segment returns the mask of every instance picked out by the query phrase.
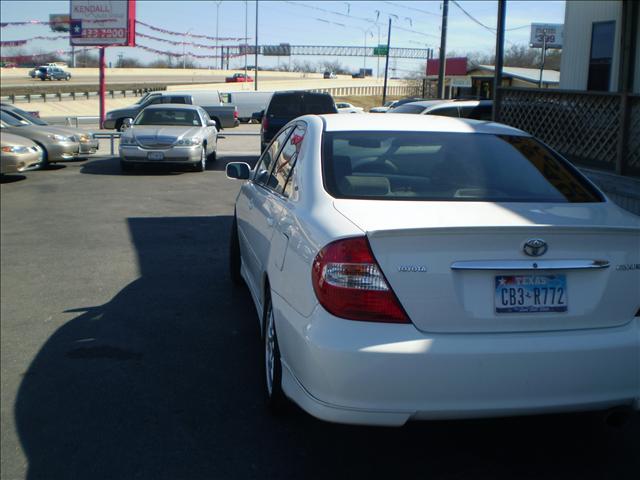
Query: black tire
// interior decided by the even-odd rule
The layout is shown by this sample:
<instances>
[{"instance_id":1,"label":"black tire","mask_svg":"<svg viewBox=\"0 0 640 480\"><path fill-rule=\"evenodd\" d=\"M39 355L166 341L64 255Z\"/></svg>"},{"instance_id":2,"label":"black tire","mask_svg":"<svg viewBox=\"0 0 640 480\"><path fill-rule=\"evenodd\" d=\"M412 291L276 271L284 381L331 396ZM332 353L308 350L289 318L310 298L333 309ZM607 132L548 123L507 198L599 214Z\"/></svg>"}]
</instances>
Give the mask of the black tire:
<instances>
[{"instance_id":1,"label":"black tire","mask_svg":"<svg viewBox=\"0 0 640 480\"><path fill-rule=\"evenodd\" d=\"M46 149L45 149L43 145L38 143L38 144L43 151L43 156L40 165L39 169L42 170L46 170L50 168L51 164L48 159L48 153Z\"/></svg>"},{"instance_id":2,"label":"black tire","mask_svg":"<svg viewBox=\"0 0 640 480\"><path fill-rule=\"evenodd\" d=\"M119 132L123 131L121 130L123 122L123 119L118 119L115 124L115 130Z\"/></svg>"},{"instance_id":3,"label":"black tire","mask_svg":"<svg viewBox=\"0 0 640 480\"><path fill-rule=\"evenodd\" d=\"M237 219L234 214L230 235L229 256L229 273L232 283L237 286L243 285L243 279L241 275L241 257L237 227Z\"/></svg>"},{"instance_id":4,"label":"black tire","mask_svg":"<svg viewBox=\"0 0 640 480\"><path fill-rule=\"evenodd\" d=\"M275 414L282 414L286 409L288 402L282 388L282 365L277 335L275 328L275 322L269 289L266 294L263 324L263 355L265 378L265 391L266 403L270 411Z\"/></svg>"},{"instance_id":5,"label":"black tire","mask_svg":"<svg viewBox=\"0 0 640 480\"><path fill-rule=\"evenodd\" d=\"M194 165L194 170L197 172L204 172L206 169L206 162L207 158L206 151L206 146L202 145L201 155L201 159L198 163Z\"/></svg>"},{"instance_id":6,"label":"black tire","mask_svg":"<svg viewBox=\"0 0 640 480\"><path fill-rule=\"evenodd\" d=\"M208 161L213 162L215 162L217 158L217 150L213 150L209 155L208 157Z\"/></svg>"}]
</instances>

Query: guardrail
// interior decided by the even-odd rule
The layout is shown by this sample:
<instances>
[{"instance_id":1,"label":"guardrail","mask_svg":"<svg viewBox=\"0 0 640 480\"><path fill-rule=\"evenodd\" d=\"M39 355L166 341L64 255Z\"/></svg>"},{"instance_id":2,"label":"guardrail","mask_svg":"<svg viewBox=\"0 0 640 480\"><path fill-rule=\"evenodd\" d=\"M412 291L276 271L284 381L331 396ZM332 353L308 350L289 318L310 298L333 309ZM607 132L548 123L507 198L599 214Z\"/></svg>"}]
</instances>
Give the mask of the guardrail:
<instances>
[{"instance_id":1,"label":"guardrail","mask_svg":"<svg viewBox=\"0 0 640 480\"><path fill-rule=\"evenodd\" d=\"M307 91L316 92L322 92L329 93L333 96L382 96L384 86L357 86L333 87L314 89L310 89ZM400 96L404 95L409 96L417 96L421 95L422 89L421 85L395 85L387 87L387 96Z\"/></svg>"},{"instance_id":2,"label":"guardrail","mask_svg":"<svg viewBox=\"0 0 640 480\"><path fill-rule=\"evenodd\" d=\"M88 99L99 96L98 88L89 87L85 89L79 89L66 92L67 88L55 92L47 91L35 93L27 92L5 94L5 89L3 89L3 93L0 97L3 101L8 101L15 104L17 100L25 100L30 104L34 99L41 99L45 102L50 99L61 101L65 98L74 101L78 99ZM117 96L126 97L128 93L133 96L141 96L152 91L162 91L166 90L166 85L160 87L110 88L106 90L106 94L112 98Z\"/></svg>"},{"instance_id":3,"label":"guardrail","mask_svg":"<svg viewBox=\"0 0 640 480\"><path fill-rule=\"evenodd\" d=\"M93 138L98 139L110 139L110 154L113 156L115 153L114 140L121 137L121 132L97 132L93 134Z\"/></svg>"}]
</instances>

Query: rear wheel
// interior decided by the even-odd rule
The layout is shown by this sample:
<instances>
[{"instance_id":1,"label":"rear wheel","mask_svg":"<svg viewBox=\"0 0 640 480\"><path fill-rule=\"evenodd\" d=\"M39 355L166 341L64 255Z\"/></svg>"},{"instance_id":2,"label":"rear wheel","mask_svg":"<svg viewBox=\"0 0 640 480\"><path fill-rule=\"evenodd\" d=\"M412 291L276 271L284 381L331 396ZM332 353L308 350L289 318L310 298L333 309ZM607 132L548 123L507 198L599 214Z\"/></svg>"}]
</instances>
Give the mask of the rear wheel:
<instances>
[{"instance_id":1,"label":"rear wheel","mask_svg":"<svg viewBox=\"0 0 640 480\"><path fill-rule=\"evenodd\" d=\"M264 348L265 386L266 399L269 409L275 413L282 413L287 404L286 398L282 389L282 369L280 352L277 338L274 314L269 291L265 300L264 327L263 343Z\"/></svg>"}]
</instances>

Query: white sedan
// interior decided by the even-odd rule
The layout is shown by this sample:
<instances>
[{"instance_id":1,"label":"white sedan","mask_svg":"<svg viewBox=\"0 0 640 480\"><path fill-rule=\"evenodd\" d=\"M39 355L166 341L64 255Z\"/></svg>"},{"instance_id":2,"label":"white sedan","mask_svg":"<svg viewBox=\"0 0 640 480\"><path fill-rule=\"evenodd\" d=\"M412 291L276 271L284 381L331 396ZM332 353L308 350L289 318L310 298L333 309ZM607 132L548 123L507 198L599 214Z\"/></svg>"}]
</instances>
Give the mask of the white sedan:
<instances>
[{"instance_id":1,"label":"white sedan","mask_svg":"<svg viewBox=\"0 0 640 480\"><path fill-rule=\"evenodd\" d=\"M364 111L363 107L358 107L346 102L338 102L337 101L336 106L338 113L363 113Z\"/></svg>"},{"instance_id":2,"label":"white sedan","mask_svg":"<svg viewBox=\"0 0 640 480\"><path fill-rule=\"evenodd\" d=\"M525 132L495 123L432 116L363 114L356 117L339 115L305 116L290 122L277 135L252 171L247 163L229 163L227 176L244 180L236 201L230 253L230 275L235 282L245 282L254 301L263 337L266 394L270 406L277 409L290 399L315 417L334 422L376 425L401 425L410 420L468 418L572 411L640 408L640 219L616 206L568 162Z\"/></svg>"}]
</instances>

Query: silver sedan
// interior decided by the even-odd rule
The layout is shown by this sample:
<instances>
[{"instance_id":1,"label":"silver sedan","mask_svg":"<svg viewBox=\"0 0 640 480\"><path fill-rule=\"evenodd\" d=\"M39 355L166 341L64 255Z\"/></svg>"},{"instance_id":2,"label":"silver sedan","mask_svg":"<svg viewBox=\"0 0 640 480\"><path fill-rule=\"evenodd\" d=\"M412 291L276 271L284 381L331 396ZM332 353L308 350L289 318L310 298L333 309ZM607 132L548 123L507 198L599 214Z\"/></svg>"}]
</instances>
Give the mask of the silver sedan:
<instances>
[{"instance_id":1,"label":"silver sedan","mask_svg":"<svg viewBox=\"0 0 640 480\"><path fill-rule=\"evenodd\" d=\"M217 130L215 126L215 122L211 120L205 110L198 106L173 104L163 104L148 106L139 114L121 138L119 150L122 170L127 171L137 164L159 164L190 165L197 171L205 171L207 159L215 160L217 141Z\"/></svg>"},{"instance_id":2,"label":"silver sedan","mask_svg":"<svg viewBox=\"0 0 640 480\"><path fill-rule=\"evenodd\" d=\"M0 140L0 174L24 172L24 171L31 170L38 168L43 158L43 149L34 142L24 137L7 133L2 133Z\"/></svg>"}]
</instances>

